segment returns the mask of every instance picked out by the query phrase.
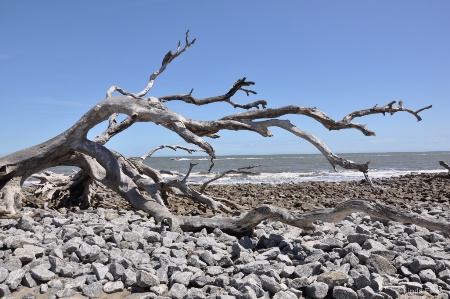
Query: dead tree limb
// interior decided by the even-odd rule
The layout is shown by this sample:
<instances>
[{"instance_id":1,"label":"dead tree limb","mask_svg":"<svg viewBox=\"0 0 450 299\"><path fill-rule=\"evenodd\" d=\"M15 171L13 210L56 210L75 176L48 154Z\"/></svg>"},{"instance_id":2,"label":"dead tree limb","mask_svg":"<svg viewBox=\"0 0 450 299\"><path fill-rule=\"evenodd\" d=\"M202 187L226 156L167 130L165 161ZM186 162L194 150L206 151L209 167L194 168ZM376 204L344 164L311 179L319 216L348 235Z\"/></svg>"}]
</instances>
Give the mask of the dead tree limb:
<instances>
[{"instance_id":1,"label":"dead tree limb","mask_svg":"<svg viewBox=\"0 0 450 299\"><path fill-rule=\"evenodd\" d=\"M255 108L259 109L259 104L265 110L267 103L265 100L259 100L251 103L245 104L238 104L232 101L231 97L235 95L239 90L246 92L247 96L251 94L258 94L254 91L243 87L253 85L256 83L250 81L246 81L245 77L238 80L234 83L232 87L226 94L219 96L210 97L202 99L197 99L192 96L193 88L189 94L183 95L173 95L160 97L159 99L162 103L175 100L182 101L200 106L200 105L204 105L219 102L227 102L231 104L234 108L239 108L248 109Z\"/></svg>"},{"instance_id":2,"label":"dead tree limb","mask_svg":"<svg viewBox=\"0 0 450 299\"><path fill-rule=\"evenodd\" d=\"M298 213L293 213L287 209L271 205L262 205L257 207L240 217L223 217L204 218L197 216L186 217L186 216L179 217L179 223L182 230L195 231L206 227L210 229L218 228L225 232L231 233L237 235L244 235L251 234L254 228L260 223L265 220L279 221L286 224L302 228L309 230L314 228L313 222L319 220L330 222L339 222L347 216L355 212L363 212L373 217L405 223L413 224L433 230L441 231L447 234L450 234L450 227L446 221L418 215L402 209L390 207L367 199L352 199L339 204L334 208L318 210L312 212Z\"/></svg>"},{"instance_id":3,"label":"dead tree limb","mask_svg":"<svg viewBox=\"0 0 450 299\"><path fill-rule=\"evenodd\" d=\"M348 122L352 121L355 117L361 117L374 114L381 114L385 115L387 112L391 115L401 111L409 113L413 115L417 118L417 121L421 121L422 119L419 114L421 111L432 108L432 105L427 106L422 108L415 111L414 110L403 107L403 101L400 100L398 106L394 107L395 101L393 101L385 105L380 107L376 105L369 109L360 110L350 113L343 118L343 122Z\"/></svg>"},{"instance_id":4,"label":"dead tree limb","mask_svg":"<svg viewBox=\"0 0 450 299\"><path fill-rule=\"evenodd\" d=\"M161 67L151 74L147 85L141 92L131 93L114 85L108 90L106 98L88 111L71 127L59 135L45 142L16 152L0 158L0 192L6 211L12 215L18 212L24 195L22 189L23 182L31 176L53 166L77 166L82 170L68 182L66 186L57 186L62 190L71 190L88 201L90 197L89 189L92 181L98 182L110 189L126 200L135 208L147 212L158 222L166 221L172 230L184 229L191 230L202 228L219 228L237 234L251 231L256 224L266 219L279 220L291 225L308 228L313 220L330 219L335 221L354 211L363 211L376 217L417 224L432 229L440 230L448 233L449 226L436 220L428 219L366 200L355 200L341 204L333 210L323 210L305 214L294 215L284 209L267 205L261 206L237 218L208 218L175 216L164 204L161 194L171 191L176 191L206 205L215 211L230 211L227 206L208 196L192 189L187 183L188 173L183 180L165 180L160 172L143 163L143 159L150 156L152 152L139 159L126 158L104 146L111 138L138 122L151 122L162 126L208 154L212 162L216 155L214 147L202 137L216 138L221 130L245 130L255 132L264 137L273 136L269 129L273 126L282 128L311 143L327 158L333 168L340 166L346 169L356 169L367 175L368 163L358 163L344 159L331 152L322 141L292 124L290 120L282 120L278 118L290 115L300 115L314 119L330 130L357 129L367 136L376 135L373 131L366 129L365 125L352 122L354 118L374 114L392 114L402 111L413 114L420 121L419 113L432 107L429 106L416 110L403 107L403 103L396 107L394 101L382 107L374 107L349 113L341 120L334 120L315 107L286 106L278 108L266 108L266 101L262 100L246 104L237 104L230 99L239 91L243 91L248 95L257 93L247 88L255 83L243 78L235 82L230 90L223 95L202 99L192 98L192 91L187 95L143 98L153 86L156 79L172 61L186 51L196 40L189 40L187 31L183 48L180 41L175 52L169 51L162 60ZM219 102L227 102L236 108L249 109L254 108L258 109L225 116L217 120L203 121L188 118L165 107L164 102L178 100L198 105L203 105ZM109 119L109 125L103 133L92 140L87 137L91 129ZM117 123L118 114L126 115L122 122ZM116 90L122 95L112 95Z\"/></svg>"},{"instance_id":5,"label":"dead tree limb","mask_svg":"<svg viewBox=\"0 0 450 299\"><path fill-rule=\"evenodd\" d=\"M141 157L141 160L144 160L149 157L153 155L155 152L164 148L169 148L175 151L178 149L181 149L186 151L190 154L192 154L194 152L200 151L204 152L204 150L193 149L178 145L162 145L153 149L146 154Z\"/></svg>"},{"instance_id":6,"label":"dead tree limb","mask_svg":"<svg viewBox=\"0 0 450 299\"><path fill-rule=\"evenodd\" d=\"M439 161L439 164L450 172L450 164L449 166L446 162L442 161Z\"/></svg>"},{"instance_id":7,"label":"dead tree limb","mask_svg":"<svg viewBox=\"0 0 450 299\"><path fill-rule=\"evenodd\" d=\"M213 178L203 183L200 189L200 193L204 193L207 187L213 182L227 175L228 174L251 174L255 175L258 173L251 171L245 171L245 169L252 169L258 167L260 167L260 165L249 165L251 166L241 167L242 168L228 170L217 175Z\"/></svg>"}]
</instances>

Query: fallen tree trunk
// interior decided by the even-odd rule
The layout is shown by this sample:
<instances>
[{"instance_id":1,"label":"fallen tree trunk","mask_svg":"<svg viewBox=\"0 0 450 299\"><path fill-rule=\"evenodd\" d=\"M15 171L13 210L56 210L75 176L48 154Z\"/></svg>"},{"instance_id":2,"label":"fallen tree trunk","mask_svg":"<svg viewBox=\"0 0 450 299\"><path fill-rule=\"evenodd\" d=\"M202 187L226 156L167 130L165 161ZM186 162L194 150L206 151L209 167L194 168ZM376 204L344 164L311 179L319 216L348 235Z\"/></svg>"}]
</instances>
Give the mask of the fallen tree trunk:
<instances>
[{"instance_id":1,"label":"fallen tree trunk","mask_svg":"<svg viewBox=\"0 0 450 299\"><path fill-rule=\"evenodd\" d=\"M93 107L70 128L59 135L43 143L8 155L0 158L0 189L6 212L12 215L17 213L23 198L22 185L27 178L50 167L63 165L79 167L81 170L67 182L66 186L57 185L58 190L67 192L80 199L85 205L89 204L91 194L89 189L92 182L99 182L125 199L134 207L150 214L159 222L167 221L172 230L184 229L186 230L217 227L239 234L251 231L257 223L265 219L271 219L302 227L308 226L311 221L327 217L338 219L350 211L362 210L372 215L384 216L403 221L414 221L420 225L448 232L448 227L439 222L418 218L403 211L391 210L381 205L360 200L343 204L332 211L320 211L306 215L294 216L287 211L273 206L261 206L239 218L224 218L220 221L216 218L185 217L173 215L163 202L168 192L182 194L206 205L214 210L227 210L226 205L206 195L203 189L199 192L189 187L187 180L189 173L181 180L164 180L161 172L143 163L144 158L151 156L152 151L140 159L126 158L104 146L111 138L138 122L151 122L165 127L210 156L212 168L216 154L212 145L204 140L203 137L218 138L218 133L222 130L245 130L257 133L264 137L272 136L269 127L278 127L288 131L314 145L327 159L334 169L338 166L359 171L368 179L369 162L359 163L348 160L336 155L318 138L292 124L290 120L282 120L278 117L289 115L300 115L312 118L329 130L356 129L368 137L376 134L368 129L364 125L352 122L354 118L368 115L405 112L413 115L420 121L419 113L431 106L415 110L403 107L402 103L394 107L395 100L386 105L352 112L340 120L333 120L323 112L314 107L287 106L278 108L266 108L267 102L262 100L246 104L237 104L231 99L237 92L242 91L248 95L257 93L247 87L255 84L245 78L237 80L225 94L204 99L197 99L192 96L192 89L189 94L158 97L145 97L157 78L171 62L190 47L196 40L189 41L187 32L184 48L179 44L174 54L170 50L163 59L161 67L151 75L147 86L140 93L130 93L119 87L113 86L108 90L106 98ZM216 120L201 121L188 118L165 107L164 102L177 100L196 105L204 105L219 102L226 102L236 108L247 109L257 109L222 117ZM109 119L108 129L91 141L87 137L90 130L97 125ZM55 199L57 192L44 190L49 198ZM127 116L122 122L117 123L118 114L123 114ZM191 150L184 147L171 147L175 149ZM116 91L122 95L113 96Z\"/></svg>"},{"instance_id":2,"label":"fallen tree trunk","mask_svg":"<svg viewBox=\"0 0 450 299\"><path fill-rule=\"evenodd\" d=\"M225 232L233 234L242 235L251 234L254 228L260 223L265 220L279 221L287 224L309 230L314 228L313 223L319 220L329 222L339 222L347 216L355 212L363 212L373 217L381 219L413 224L433 230L441 231L447 234L450 234L450 227L448 222L428 217L421 216L406 210L387 206L368 199L352 199L339 204L334 208L318 210L312 212L298 213L293 213L287 209L271 205L261 205L250 211L243 216L234 218L230 217L217 217L209 218L186 216L179 217L179 224L182 230L195 231L206 227L210 229L218 228Z\"/></svg>"}]
</instances>

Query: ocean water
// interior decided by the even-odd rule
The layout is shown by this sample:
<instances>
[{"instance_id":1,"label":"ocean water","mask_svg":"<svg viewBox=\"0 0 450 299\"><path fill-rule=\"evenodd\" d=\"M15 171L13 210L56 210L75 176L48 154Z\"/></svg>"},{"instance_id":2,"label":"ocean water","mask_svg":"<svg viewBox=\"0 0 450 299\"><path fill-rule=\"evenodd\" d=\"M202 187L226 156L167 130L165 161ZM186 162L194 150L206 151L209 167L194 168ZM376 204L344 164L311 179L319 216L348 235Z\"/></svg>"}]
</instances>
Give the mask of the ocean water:
<instances>
[{"instance_id":1,"label":"ocean water","mask_svg":"<svg viewBox=\"0 0 450 299\"><path fill-rule=\"evenodd\" d=\"M275 183L309 181L330 181L359 180L364 178L363 173L338 167L336 172L322 154L300 154L298 155L263 155L221 156L214 160L214 165L210 173L207 172L211 164L209 157L194 156L154 157L148 158L145 163L155 168L186 173L191 162L197 164L189 177L191 182L203 182L225 171L253 165L257 167L245 171L254 171L258 174L229 174L214 183ZM389 177L407 174L414 172L425 172L429 173L446 171L438 163L442 160L450 163L450 152L396 152L394 153L369 153L339 154L339 156L358 163L365 163L369 161L369 175L373 178Z\"/></svg>"},{"instance_id":2,"label":"ocean water","mask_svg":"<svg viewBox=\"0 0 450 299\"><path fill-rule=\"evenodd\" d=\"M276 183L310 181L332 181L359 180L364 178L363 174L357 171L343 169L338 166L335 172L324 156L320 154L300 154L296 155L253 155L231 156L220 156L214 160L214 167L208 172L211 163L208 156L192 156L150 157L143 162L156 169L182 173L186 174L191 163L197 164L190 175L188 181L192 183L201 183L213 178L219 174L228 170L251 166L259 166L245 171L255 172L255 174L229 174L213 183L221 184L244 183ZM373 178L399 176L415 172L422 173L434 173L447 171L438 164L442 160L450 164L450 151L443 152L414 152L368 153L337 154L342 157L360 163L370 162L369 167L369 175ZM73 172L74 167L57 167L50 169L54 172L69 174ZM183 175L164 175L167 179L174 178L183 178Z\"/></svg>"}]
</instances>

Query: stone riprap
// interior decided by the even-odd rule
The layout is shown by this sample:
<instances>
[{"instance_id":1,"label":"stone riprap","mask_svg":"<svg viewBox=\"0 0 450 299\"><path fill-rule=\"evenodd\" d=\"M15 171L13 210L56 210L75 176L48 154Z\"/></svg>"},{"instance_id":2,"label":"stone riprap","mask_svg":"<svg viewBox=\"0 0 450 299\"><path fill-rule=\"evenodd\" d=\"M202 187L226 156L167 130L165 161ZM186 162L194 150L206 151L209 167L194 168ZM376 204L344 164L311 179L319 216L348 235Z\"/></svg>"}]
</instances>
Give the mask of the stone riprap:
<instances>
[{"instance_id":1,"label":"stone riprap","mask_svg":"<svg viewBox=\"0 0 450 299\"><path fill-rule=\"evenodd\" d=\"M446 236L416 226L378 220L357 212L338 223L316 223L315 231L307 231L275 222L267 222L259 225L252 236L237 238L217 230L210 233L206 231L178 233L165 230L142 212L99 209L79 212L45 210L37 216L0 220L0 296L12 299L17 291L25 287L31 288L27 299L42 293L49 298L69 298L77 293L91 299L128 290L128 298L155 298L159 297L186 298L309 298L396 298L409 293L427 294L446 299L450 293L450 241ZM448 213L433 211L434 217L447 217Z\"/></svg>"},{"instance_id":2,"label":"stone riprap","mask_svg":"<svg viewBox=\"0 0 450 299\"><path fill-rule=\"evenodd\" d=\"M413 225L375 219L361 213L354 213L338 223L316 222L314 230L308 231L275 222L264 222L258 225L253 235L236 238L219 230L181 233L169 231L142 212L122 209L97 208L83 211L62 208L41 210L39 214L18 219L0 219L0 298L7 298L135 298L356 298L405 298L417 294L425 298L450 298L450 241L448 236ZM439 191L430 187L414 204L405 200L405 205L415 212L432 217L450 219L448 204L442 204L445 189L436 201L430 201L427 197ZM265 188L259 193L278 194L280 185L273 185L271 189ZM246 194L237 194L238 186L234 186L230 188L237 200ZM318 204L325 206L325 199L318 197ZM24 212L37 212L34 208L25 207ZM312 190L323 183L308 184ZM409 193L419 194L418 190L408 190ZM25 297L15 296L25 292ZM289 190L284 186L284 195ZM390 190L378 194L389 194ZM420 183L414 178L415 185ZM397 196L406 196L404 192ZM429 183L434 185L438 180ZM320 192L328 192L326 188Z\"/></svg>"}]
</instances>

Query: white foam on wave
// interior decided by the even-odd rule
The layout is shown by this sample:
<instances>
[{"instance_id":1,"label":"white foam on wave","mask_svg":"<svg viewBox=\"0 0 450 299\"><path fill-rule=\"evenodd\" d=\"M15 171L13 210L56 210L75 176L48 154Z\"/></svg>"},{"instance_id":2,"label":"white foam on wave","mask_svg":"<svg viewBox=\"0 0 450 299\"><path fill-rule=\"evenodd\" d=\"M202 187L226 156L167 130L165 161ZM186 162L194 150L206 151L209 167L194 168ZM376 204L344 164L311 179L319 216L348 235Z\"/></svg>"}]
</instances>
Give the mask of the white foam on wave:
<instances>
[{"instance_id":1,"label":"white foam on wave","mask_svg":"<svg viewBox=\"0 0 450 299\"><path fill-rule=\"evenodd\" d=\"M332 182L358 180L364 179L364 176L361 172L348 170L334 172L330 171L295 172L270 173L248 174L229 174L211 183L214 184L227 184L250 183L270 183L274 184L292 182L319 181L325 181ZM398 170L390 170L376 171L377 170L369 172L369 176L372 178L383 178L396 177L406 175L413 173L436 173L445 172L445 170L402 171ZM217 176L217 173L194 172L189 175L188 181L191 183L203 183ZM166 180L174 179L174 176L165 175Z\"/></svg>"}]
</instances>

